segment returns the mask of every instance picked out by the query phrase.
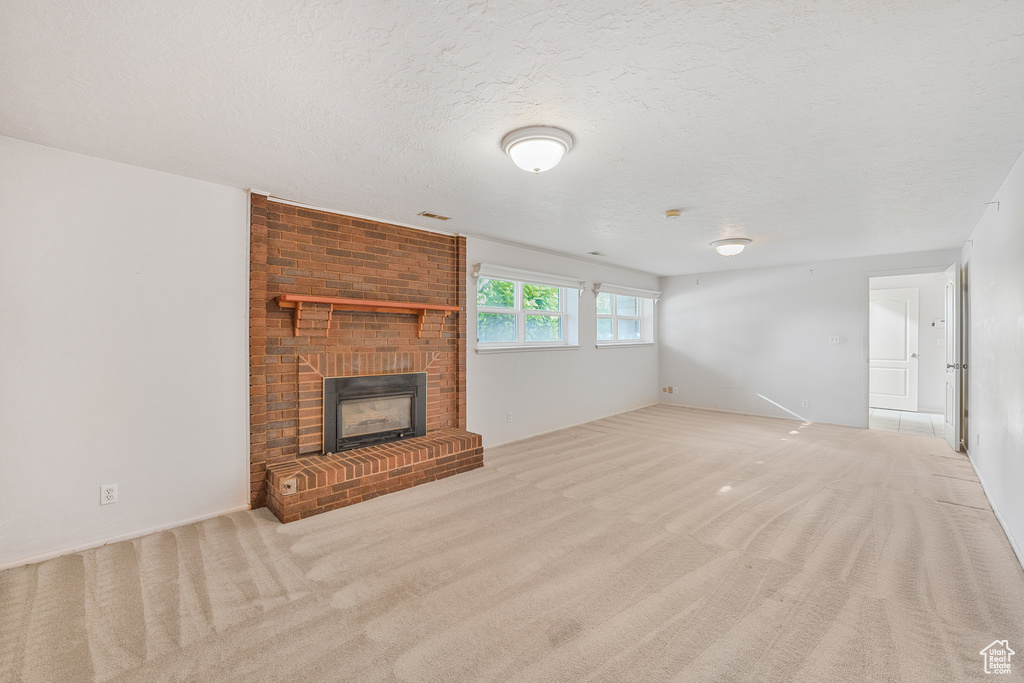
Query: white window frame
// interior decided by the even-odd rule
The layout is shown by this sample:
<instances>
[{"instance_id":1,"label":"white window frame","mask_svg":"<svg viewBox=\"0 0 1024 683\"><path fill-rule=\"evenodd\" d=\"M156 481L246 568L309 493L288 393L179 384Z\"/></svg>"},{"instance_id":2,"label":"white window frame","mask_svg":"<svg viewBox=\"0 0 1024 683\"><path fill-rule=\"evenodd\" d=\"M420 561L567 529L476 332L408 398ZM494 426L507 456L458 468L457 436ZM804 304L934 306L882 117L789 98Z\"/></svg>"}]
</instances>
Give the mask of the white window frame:
<instances>
[{"instance_id":1,"label":"white window frame","mask_svg":"<svg viewBox=\"0 0 1024 683\"><path fill-rule=\"evenodd\" d=\"M595 312L597 297L601 294L608 294L611 298L611 314L596 314L595 327L596 347L646 346L655 344L654 327L655 303L661 297L661 292L628 287L606 283L598 283L594 285L595 303ZM619 320L638 320L641 335L639 339L618 339ZM619 315L617 311L617 296L626 296L636 298L637 302L637 315ZM612 323L612 340L597 340L597 326L601 319L610 319Z\"/></svg>"},{"instance_id":2,"label":"white window frame","mask_svg":"<svg viewBox=\"0 0 1024 683\"><path fill-rule=\"evenodd\" d=\"M505 308L477 306L475 324L479 326L479 314L491 314L514 315L516 324L516 342L481 342L477 336L476 353L515 351L578 349L578 300L585 286L585 281L567 277L486 264L478 264L474 267L473 276L477 281L477 292L480 278L514 283L515 298L513 308ZM525 309L523 303L523 288L524 284L559 288L559 311L545 311ZM560 317L561 337L560 341L526 341L526 320L529 315Z\"/></svg>"}]
</instances>

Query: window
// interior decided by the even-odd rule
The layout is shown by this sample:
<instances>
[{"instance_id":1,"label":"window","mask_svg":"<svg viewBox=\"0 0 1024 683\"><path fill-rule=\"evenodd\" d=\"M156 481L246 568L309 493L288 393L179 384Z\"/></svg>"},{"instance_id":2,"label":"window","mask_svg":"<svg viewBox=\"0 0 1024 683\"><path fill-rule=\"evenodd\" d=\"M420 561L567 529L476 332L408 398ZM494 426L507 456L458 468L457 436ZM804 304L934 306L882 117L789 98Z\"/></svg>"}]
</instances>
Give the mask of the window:
<instances>
[{"instance_id":1,"label":"window","mask_svg":"<svg viewBox=\"0 0 1024 683\"><path fill-rule=\"evenodd\" d=\"M477 268L477 335L478 349L497 348L503 349L518 348L575 347L577 342L576 313L578 308L579 282L570 281L575 287L565 286L560 277L479 264Z\"/></svg>"},{"instance_id":2,"label":"window","mask_svg":"<svg viewBox=\"0 0 1024 683\"><path fill-rule=\"evenodd\" d=\"M654 343L653 333L654 301L660 296L660 292L641 290L599 283L595 286L597 319L596 338L598 345Z\"/></svg>"}]
</instances>

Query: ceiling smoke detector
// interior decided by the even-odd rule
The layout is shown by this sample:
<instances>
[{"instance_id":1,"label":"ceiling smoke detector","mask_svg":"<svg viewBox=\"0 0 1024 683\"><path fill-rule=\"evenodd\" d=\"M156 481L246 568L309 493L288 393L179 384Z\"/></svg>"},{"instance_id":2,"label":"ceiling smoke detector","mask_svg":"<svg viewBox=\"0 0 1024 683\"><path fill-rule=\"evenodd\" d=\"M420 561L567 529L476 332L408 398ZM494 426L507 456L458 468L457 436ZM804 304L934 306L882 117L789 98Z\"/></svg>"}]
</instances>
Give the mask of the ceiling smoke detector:
<instances>
[{"instance_id":1,"label":"ceiling smoke detector","mask_svg":"<svg viewBox=\"0 0 1024 683\"><path fill-rule=\"evenodd\" d=\"M731 238L727 239L717 240L710 243L720 255L727 256L733 256L738 254L743 251L747 244L753 240L746 238Z\"/></svg>"},{"instance_id":2,"label":"ceiling smoke detector","mask_svg":"<svg viewBox=\"0 0 1024 683\"><path fill-rule=\"evenodd\" d=\"M559 128L544 126L531 126L512 131L505 135L501 143L502 148L519 168L529 172L538 173L551 169L559 163L562 157L572 149L575 141L569 132Z\"/></svg>"}]
</instances>

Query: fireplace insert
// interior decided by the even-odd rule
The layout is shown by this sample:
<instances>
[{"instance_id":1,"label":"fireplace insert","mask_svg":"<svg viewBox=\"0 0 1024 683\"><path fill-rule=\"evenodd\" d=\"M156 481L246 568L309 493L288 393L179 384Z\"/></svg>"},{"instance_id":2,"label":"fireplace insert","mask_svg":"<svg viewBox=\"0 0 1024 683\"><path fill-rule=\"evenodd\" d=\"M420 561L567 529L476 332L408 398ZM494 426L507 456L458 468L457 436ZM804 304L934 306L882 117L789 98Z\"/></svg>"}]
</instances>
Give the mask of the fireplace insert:
<instances>
[{"instance_id":1,"label":"fireplace insert","mask_svg":"<svg viewBox=\"0 0 1024 683\"><path fill-rule=\"evenodd\" d=\"M337 452L426 434L426 373L407 373L403 374L324 378L323 422L324 426L324 452Z\"/></svg>"}]
</instances>

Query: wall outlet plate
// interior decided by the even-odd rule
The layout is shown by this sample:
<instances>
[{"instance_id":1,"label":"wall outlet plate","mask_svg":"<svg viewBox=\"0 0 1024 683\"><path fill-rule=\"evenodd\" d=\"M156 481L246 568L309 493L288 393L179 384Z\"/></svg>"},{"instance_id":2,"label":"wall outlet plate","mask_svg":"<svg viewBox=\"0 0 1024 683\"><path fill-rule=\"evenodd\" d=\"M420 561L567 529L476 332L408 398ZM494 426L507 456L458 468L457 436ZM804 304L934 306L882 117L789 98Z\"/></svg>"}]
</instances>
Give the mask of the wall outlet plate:
<instances>
[{"instance_id":1,"label":"wall outlet plate","mask_svg":"<svg viewBox=\"0 0 1024 683\"><path fill-rule=\"evenodd\" d=\"M828 343L831 344L839 344L840 342L840 336L838 335L830 335L828 338Z\"/></svg>"},{"instance_id":2,"label":"wall outlet plate","mask_svg":"<svg viewBox=\"0 0 1024 683\"><path fill-rule=\"evenodd\" d=\"M117 502L117 484L101 485L101 495L100 504L105 505L115 503Z\"/></svg>"}]
</instances>

